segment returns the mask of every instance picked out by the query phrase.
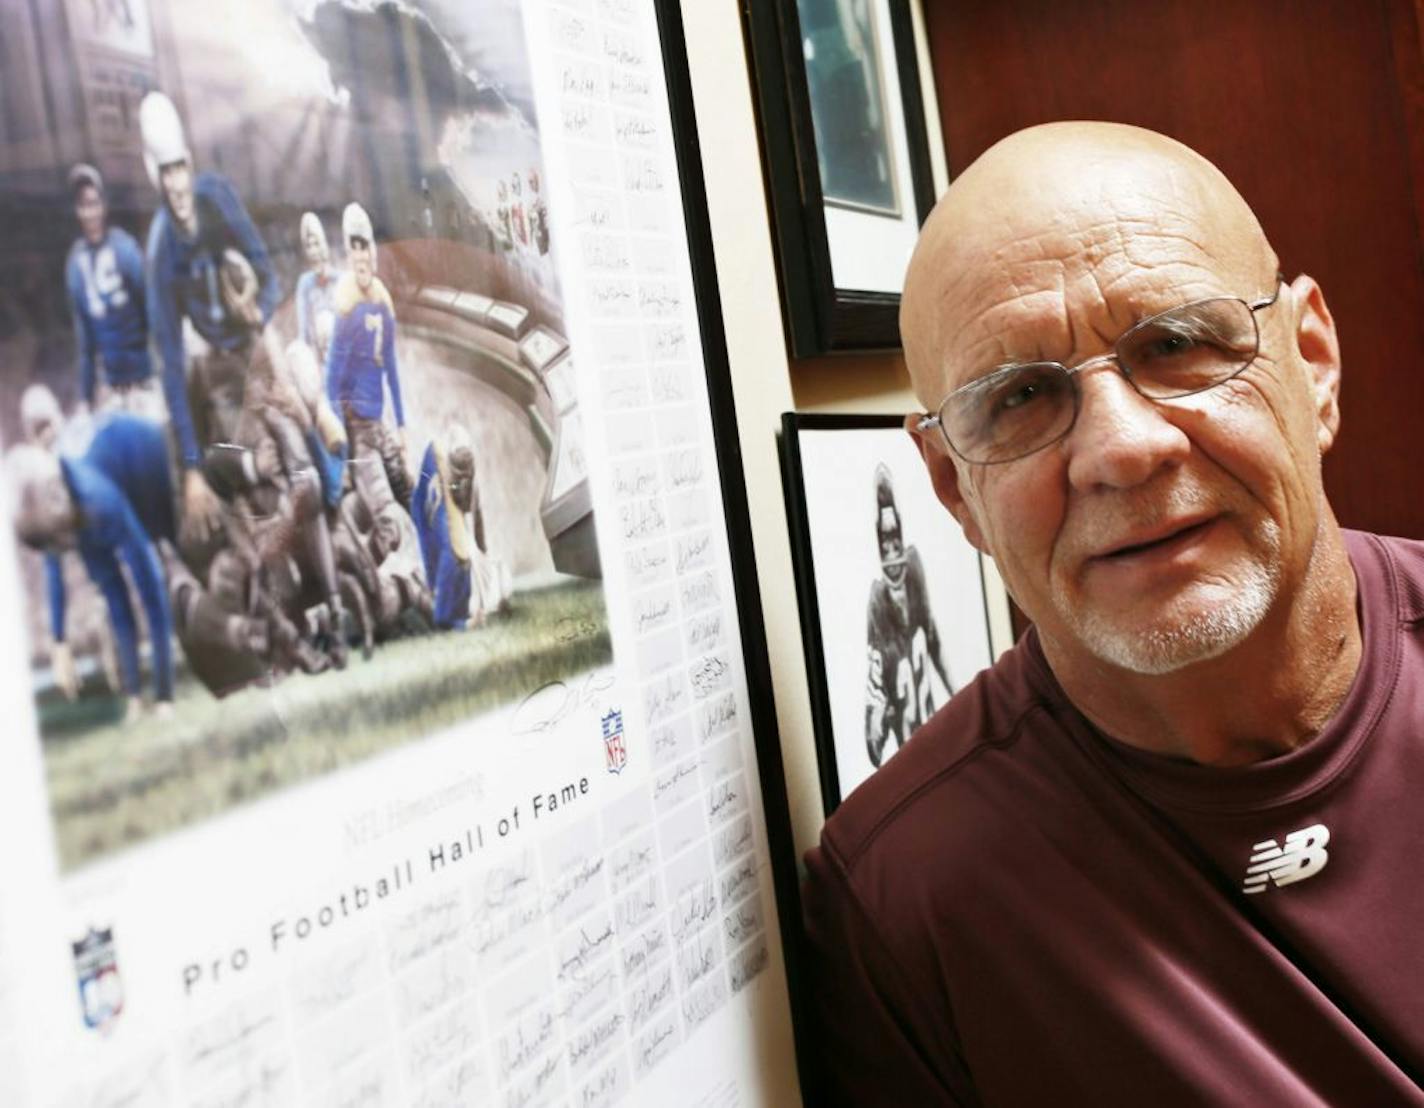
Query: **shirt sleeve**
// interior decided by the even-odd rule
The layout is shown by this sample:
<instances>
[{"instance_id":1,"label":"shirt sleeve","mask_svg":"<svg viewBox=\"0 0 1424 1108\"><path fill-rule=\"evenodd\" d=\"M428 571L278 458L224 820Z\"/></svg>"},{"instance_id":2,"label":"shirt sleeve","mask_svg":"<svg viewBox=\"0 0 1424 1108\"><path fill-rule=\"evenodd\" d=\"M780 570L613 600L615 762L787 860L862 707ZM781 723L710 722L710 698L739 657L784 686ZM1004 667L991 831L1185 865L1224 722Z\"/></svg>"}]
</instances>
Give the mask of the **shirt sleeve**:
<instances>
[{"instance_id":1,"label":"shirt sleeve","mask_svg":"<svg viewBox=\"0 0 1424 1108\"><path fill-rule=\"evenodd\" d=\"M118 269L133 306L139 317L147 322L147 294L144 258L136 240L129 234L116 228L111 234L111 240L114 244Z\"/></svg>"},{"instance_id":2,"label":"shirt sleeve","mask_svg":"<svg viewBox=\"0 0 1424 1108\"><path fill-rule=\"evenodd\" d=\"M80 394L85 402L92 405L96 385L95 340L87 303L87 294L77 252L72 252L66 266L66 283L70 297L74 323L75 338L79 359Z\"/></svg>"},{"instance_id":3,"label":"shirt sleeve","mask_svg":"<svg viewBox=\"0 0 1424 1108\"><path fill-rule=\"evenodd\" d=\"M335 414L344 424L346 416L342 403L347 365L349 361L352 329L350 325L355 313L354 311L337 317L330 344L327 351L325 370L328 398Z\"/></svg>"},{"instance_id":4,"label":"shirt sleeve","mask_svg":"<svg viewBox=\"0 0 1424 1108\"><path fill-rule=\"evenodd\" d=\"M238 249L252 266L259 285L257 300L264 324L269 321L281 298L281 283L275 271L264 241L231 184L225 178L213 177L212 199L237 241Z\"/></svg>"},{"instance_id":5,"label":"shirt sleeve","mask_svg":"<svg viewBox=\"0 0 1424 1108\"><path fill-rule=\"evenodd\" d=\"M907 549L909 585L919 599L919 606L922 610L921 616L926 635L926 645L931 664L935 667L946 687L946 692L952 696L955 690L948 668L944 660L941 641L933 610L931 606L922 561L916 548L912 546Z\"/></svg>"},{"instance_id":6,"label":"shirt sleeve","mask_svg":"<svg viewBox=\"0 0 1424 1108\"><path fill-rule=\"evenodd\" d=\"M873 765L879 767L881 760L879 753L887 742L887 727L894 722L889 699L895 695L894 674L889 671L889 659L885 648L886 632L881 626L881 583L877 580L871 584L866 607L866 671L865 724L867 752Z\"/></svg>"},{"instance_id":7,"label":"shirt sleeve","mask_svg":"<svg viewBox=\"0 0 1424 1108\"><path fill-rule=\"evenodd\" d=\"M315 346L310 316L309 299L311 283L311 274L309 270L298 279L295 293L298 337L303 342L311 346Z\"/></svg>"},{"instance_id":8,"label":"shirt sleeve","mask_svg":"<svg viewBox=\"0 0 1424 1108\"><path fill-rule=\"evenodd\" d=\"M63 577L63 569L60 556L53 552L46 552L44 556L44 567L52 637L55 643L65 642L66 610L66 592Z\"/></svg>"},{"instance_id":9,"label":"shirt sleeve","mask_svg":"<svg viewBox=\"0 0 1424 1108\"><path fill-rule=\"evenodd\" d=\"M410 504L412 520L416 530L427 582L435 583L438 554L437 547L438 532L435 516L440 501L436 487L437 477L437 467L433 445L427 447Z\"/></svg>"},{"instance_id":10,"label":"shirt sleeve","mask_svg":"<svg viewBox=\"0 0 1424 1108\"><path fill-rule=\"evenodd\" d=\"M154 220L150 231L146 259L148 327L160 354L162 386L168 411L179 446L181 462L186 469L200 465L201 457L189 407L180 310L166 257L165 216L161 213Z\"/></svg>"},{"instance_id":11,"label":"shirt sleeve","mask_svg":"<svg viewBox=\"0 0 1424 1108\"><path fill-rule=\"evenodd\" d=\"M395 344L396 321L392 310L387 307L383 309L387 317L383 338L383 362L391 396L393 410L398 428L405 424Z\"/></svg>"},{"instance_id":12,"label":"shirt sleeve","mask_svg":"<svg viewBox=\"0 0 1424 1108\"><path fill-rule=\"evenodd\" d=\"M174 686L174 666L172 650L173 625L164 578L154 545L130 507L125 503L122 509L124 534L119 549L127 566L143 607L151 644L156 698L160 701L172 701Z\"/></svg>"},{"instance_id":13,"label":"shirt sleeve","mask_svg":"<svg viewBox=\"0 0 1424 1108\"><path fill-rule=\"evenodd\" d=\"M959 1050L951 1018L923 995L932 990L922 982L913 987L850 887L841 863L824 844L806 854L807 876L802 892L807 951L808 1001L804 1009L815 1022L816 1083L820 1086L806 1101L841 1108L862 1108L869 1105L912 1105L919 1108L980 1105L980 1101Z\"/></svg>"},{"instance_id":14,"label":"shirt sleeve","mask_svg":"<svg viewBox=\"0 0 1424 1108\"><path fill-rule=\"evenodd\" d=\"M139 672L136 624L124 581L113 551L103 546L80 543L80 552L88 573L106 601L118 651L122 682L126 695L138 696L142 693Z\"/></svg>"}]
</instances>

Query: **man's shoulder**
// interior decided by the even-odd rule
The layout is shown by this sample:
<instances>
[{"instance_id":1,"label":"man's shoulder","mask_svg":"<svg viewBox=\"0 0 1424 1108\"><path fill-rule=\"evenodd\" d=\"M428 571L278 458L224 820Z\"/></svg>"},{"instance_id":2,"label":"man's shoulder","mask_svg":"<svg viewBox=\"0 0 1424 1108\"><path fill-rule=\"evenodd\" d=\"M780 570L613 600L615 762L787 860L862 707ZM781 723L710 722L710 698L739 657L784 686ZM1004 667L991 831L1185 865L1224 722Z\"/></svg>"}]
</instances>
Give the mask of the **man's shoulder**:
<instances>
[{"instance_id":1,"label":"man's shoulder","mask_svg":"<svg viewBox=\"0 0 1424 1108\"><path fill-rule=\"evenodd\" d=\"M348 271L341 274L336 283L333 296L334 307L338 315L344 317L350 314L362 301L362 294L354 274Z\"/></svg>"},{"instance_id":2,"label":"man's shoulder","mask_svg":"<svg viewBox=\"0 0 1424 1108\"><path fill-rule=\"evenodd\" d=\"M1402 622L1424 621L1424 541L1360 531L1344 530L1344 536L1347 550L1357 577L1367 577L1382 582L1386 588L1379 595L1393 597L1397 609L1396 616Z\"/></svg>"},{"instance_id":3,"label":"man's shoulder","mask_svg":"<svg viewBox=\"0 0 1424 1108\"><path fill-rule=\"evenodd\" d=\"M224 176L212 171L202 171L195 176L193 188L196 197L223 202L237 201L237 192L230 180Z\"/></svg>"},{"instance_id":4,"label":"man's shoulder","mask_svg":"<svg viewBox=\"0 0 1424 1108\"><path fill-rule=\"evenodd\" d=\"M172 221L166 207L161 202L150 223L146 245L147 256L152 260L162 249L167 249L175 237L172 233Z\"/></svg>"},{"instance_id":5,"label":"man's shoulder","mask_svg":"<svg viewBox=\"0 0 1424 1108\"><path fill-rule=\"evenodd\" d=\"M82 256L86 245L84 238L81 236L74 241L66 255L64 269L66 287L72 296L82 297L84 290L84 280Z\"/></svg>"},{"instance_id":6,"label":"man's shoulder","mask_svg":"<svg viewBox=\"0 0 1424 1108\"><path fill-rule=\"evenodd\" d=\"M1024 780L1052 769L1034 743L1020 741L1041 729L1053 714L1039 675L1044 663L1030 636L958 692L885 765L852 792L828 820L822 834L822 846L834 852L850 873L878 857L915 856L926 850L942 858L954 850L955 840L980 841L995 819L1012 815L1013 805L1001 808L1000 801L1010 801Z\"/></svg>"},{"instance_id":7,"label":"man's shoulder","mask_svg":"<svg viewBox=\"0 0 1424 1108\"><path fill-rule=\"evenodd\" d=\"M112 225L107 228L106 241L114 247L117 252L125 254L138 251L137 240L123 227Z\"/></svg>"},{"instance_id":8,"label":"man's shoulder","mask_svg":"<svg viewBox=\"0 0 1424 1108\"><path fill-rule=\"evenodd\" d=\"M371 299L393 318L394 314L393 300L385 283L379 276L373 276L371 284Z\"/></svg>"}]
</instances>

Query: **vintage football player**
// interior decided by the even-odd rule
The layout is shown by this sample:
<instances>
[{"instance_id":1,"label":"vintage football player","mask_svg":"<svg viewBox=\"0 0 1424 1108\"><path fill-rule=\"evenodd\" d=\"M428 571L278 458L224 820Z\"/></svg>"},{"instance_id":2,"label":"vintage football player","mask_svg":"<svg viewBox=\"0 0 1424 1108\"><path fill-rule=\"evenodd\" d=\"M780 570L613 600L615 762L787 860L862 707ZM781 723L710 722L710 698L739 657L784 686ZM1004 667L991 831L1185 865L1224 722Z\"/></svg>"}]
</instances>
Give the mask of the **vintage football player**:
<instances>
[{"instance_id":1,"label":"vintage football player","mask_svg":"<svg viewBox=\"0 0 1424 1108\"><path fill-rule=\"evenodd\" d=\"M376 271L377 249L370 217L360 205L353 202L343 212L343 234L349 270L339 279L336 289L337 318L326 365L327 392L332 406L344 422L350 447L353 479L371 513L377 517L406 510L412 490L406 462L405 419L395 339L396 322L390 293ZM393 431L384 420L387 389L397 430Z\"/></svg>"},{"instance_id":2,"label":"vintage football player","mask_svg":"<svg viewBox=\"0 0 1424 1108\"><path fill-rule=\"evenodd\" d=\"M122 687L127 697L126 722L142 713L142 685L139 663L139 635L125 573L139 599L148 633L155 701L165 715L174 698L173 638L176 631L193 661L194 650L210 647L247 657L260 657L269 649L266 623L218 605L176 556L175 497L168 441L161 425L121 411L104 418L82 458L63 456L30 442L14 447L7 457L17 533L22 542L46 553L46 584L54 648L52 662L60 689L71 698L77 693L77 676L66 641L67 596L57 554L76 549L92 581L104 597L118 649Z\"/></svg>"},{"instance_id":3,"label":"vintage football player","mask_svg":"<svg viewBox=\"0 0 1424 1108\"><path fill-rule=\"evenodd\" d=\"M143 253L135 239L124 229L110 225L103 177L93 165L77 164L69 172L68 183L80 232L65 260L65 284L73 317L79 364L79 394L84 404L93 407L100 398L106 407L119 407L156 420L165 418L165 405L154 380L148 347L148 330Z\"/></svg>"},{"instance_id":4,"label":"vintage football player","mask_svg":"<svg viewBox=\"0 0 1424 1108\"><path fill-rule=\"evenodd\" d=\"M432 441L425 451L412 504L412 516L420 544L426 578L432 593L434 621L438 628L462 628L479 626L487 615L503 608L509 600L509 574L503 563L487 554L484 517L479 498L474 453L465 429L457 424L445 442Z\"/></svg>"},{"instance_id":5,"label":"vintage football player","mask_svg":"<svg viewBox=\"0 0 1424 1108\"><path fill-rule=\"evenodd\" d=\"M328 240L320 218L315 211L306 211L300 220L300 238L303 256L308 267L298 279L295 295L299 339L311 348L319 366L324 366L334 327L336 314L335 293L339 273L331 262Z\"/></svg>"},{"instance_id":6,"label":"vintage football player","mask_svg":"<svg viewBox=\"0 0 1424 1108\"><path fill-rule=\"evenodd\" d=\"M230 441L241 411L248 367L256 341L280 300L281 288L262 239L230 181L212 172L196 173L183 124L171 99L156 90L143 98L139 113L145 168L162 201L150 227L147 250L149 324L161 358L163 387L183 465L183 528L204 540L219 524L219 503L202 471L203 449L213 443ZM245 260L257 277L252 296L240 301L223 293L224 268L234 254ZM209 348L188 365L182 327L185 318Z\"/></svg>"},{"instance_id":7,"label":"vintage football player","mask_svg":"<svg viewBox=\"0 0 1424 1108\"><path fill-rule=\"evenodd\" d=\"M906 547L890 474L883 464L876 468L877 535L882 575L872 582L867 609L868 678L866 720L867 751L872 765L879 767L891 742L897 750L954 690L943 659L939 634L931 611L921 558L913 546ZM942 684L935 688L934 677Z\"/></svg>"}]
</instances>

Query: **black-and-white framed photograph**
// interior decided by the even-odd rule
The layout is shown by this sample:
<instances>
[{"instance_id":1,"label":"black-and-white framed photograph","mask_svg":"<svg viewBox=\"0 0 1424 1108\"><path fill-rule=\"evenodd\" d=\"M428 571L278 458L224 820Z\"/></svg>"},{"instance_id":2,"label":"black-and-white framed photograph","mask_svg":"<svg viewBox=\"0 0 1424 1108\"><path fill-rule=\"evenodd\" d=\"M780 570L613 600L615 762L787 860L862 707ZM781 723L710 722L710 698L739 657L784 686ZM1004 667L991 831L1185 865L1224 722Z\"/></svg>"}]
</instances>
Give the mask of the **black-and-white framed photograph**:
<instances>
[{"instance_id":1,"label":"black-and-white framed photograph","mask_svg":"<svg viewBox=\"0 0 1424 1108\"><path fill-rule=\"evenodd\" d=\"M1006 599L997 578L936 497L918 452L896 416L829 416L788 413L783 416L782 456L824 808L827 814L908 741L917 727L992 660Z\"/></svg>"},{"instance_id":2,"label":"black-and-white framed photograph","mask_svg":"<svg viewBox=\"0 0 1424 1108\"><path fill-rule=\"evenodd\" d=\"M796 356L898 346L898 292L920 225L933 202L933 185L909 7L906 0L778 0L747 6L766 169L775 220L783 299L791 348Z\"/></svg>"}]
</instances>

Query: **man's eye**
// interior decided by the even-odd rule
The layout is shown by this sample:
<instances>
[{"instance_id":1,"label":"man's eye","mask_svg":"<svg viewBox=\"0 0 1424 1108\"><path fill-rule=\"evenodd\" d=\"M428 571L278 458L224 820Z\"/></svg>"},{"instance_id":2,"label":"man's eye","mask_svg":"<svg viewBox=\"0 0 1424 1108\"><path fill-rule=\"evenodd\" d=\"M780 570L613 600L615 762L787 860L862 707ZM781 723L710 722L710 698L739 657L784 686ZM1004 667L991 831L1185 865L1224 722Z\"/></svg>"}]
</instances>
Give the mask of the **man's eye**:
<instances>
[{"instance_id":1,"label":"man's eye","mask_svg":"<svg viewBox=\"0 0 1424 1108\"><path fill-rule=\"evenodd\" d=\"M1143 344L1140 353L1145 359L1181 357L1193 352L1201 345L1197 337L1181 334L1163 334L1152 338Z\"/></svg>"},{"instance_id":2,"label":"man's eye","mask_svg":"<svg viewBox=\"0 0 1424 1108\"><path fill-rule=\"evenodd\" d=\"M991 418L1020 413L1023 409L1041 404L1053 394L1055 381L1040 370L1015 374L1002 382L992 390L988 399L988 410Z\"/></svg>"},{"instance_id":3,"label":"man's eye","mask_svg":"<svg viewBox=\"0 0 1424 1108\"><path fill-rule=\"evenodd\" d=\"M1024 406L1040 394L1040 387L1035 383L1029 382L1020 384L1012 388L1004 390L998 398L997 407L1002 410L1010 410Z\"/></svg>"}]
</instances>

